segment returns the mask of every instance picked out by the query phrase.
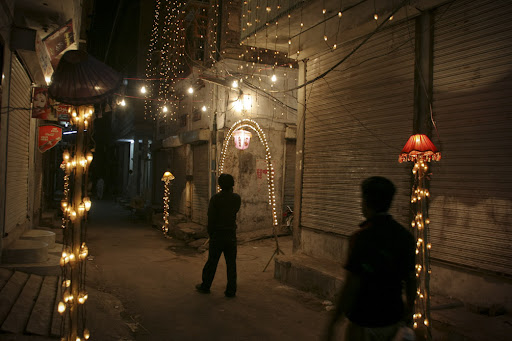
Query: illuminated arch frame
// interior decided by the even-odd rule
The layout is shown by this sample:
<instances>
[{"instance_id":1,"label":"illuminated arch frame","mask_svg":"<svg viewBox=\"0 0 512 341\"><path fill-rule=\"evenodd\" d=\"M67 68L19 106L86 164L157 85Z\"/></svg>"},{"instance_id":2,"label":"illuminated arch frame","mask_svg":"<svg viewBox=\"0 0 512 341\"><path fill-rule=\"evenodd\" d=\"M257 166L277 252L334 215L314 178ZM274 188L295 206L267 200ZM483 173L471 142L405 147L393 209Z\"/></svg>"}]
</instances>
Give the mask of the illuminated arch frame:
<instances>
[{"instance_id":1,"label":"illuminated arch frame","mask_svg":"<svg viewBox=\"0 0 512 341\"><path fill-rule=\"evenodd\" d=\"M274 175L274 169L272 163L271 155L267 139L263 131L260 127L258 123L250 119L243 119L238 121L232 126L228 132L223 148L222 148L219 166L219 174L222 174L224 169L224 164L231 138L234 132L245 127L252 129L257 133L259 139L265 146L267 166L269 197L269 205L271 205L274 226L278 225L275 196Z\"/></svg>"}]
</instances>

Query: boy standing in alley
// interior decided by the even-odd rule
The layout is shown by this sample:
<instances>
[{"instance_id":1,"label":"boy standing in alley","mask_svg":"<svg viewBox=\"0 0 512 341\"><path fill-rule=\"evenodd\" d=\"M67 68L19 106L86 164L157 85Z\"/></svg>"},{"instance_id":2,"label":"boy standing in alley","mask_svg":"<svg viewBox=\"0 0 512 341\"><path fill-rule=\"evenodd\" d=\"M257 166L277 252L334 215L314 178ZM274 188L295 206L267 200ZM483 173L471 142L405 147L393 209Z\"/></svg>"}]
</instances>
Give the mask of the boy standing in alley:
<instances>
[{"instance_id":1,"label":"boy standing in alley","mask_svg":"<svg viewBox=\"0 0 512 341\"><path fill-rule=\"evenodd\" d=\"M236 226L236 217L241 205L241 199L239 195L233 192L234 182L233 176L229 174L221 174L218 179L218 184L221 190L210 199L208 210L208 224L207 228L210 240L209 243L209 252L208 259L202 271L202 283L196 285L196 290L201 293L210 293L210 288L213 281L221 254L224 253L227 271L227 284L225 292L225 297L235 297L237 288L236 257L237 253Z\"/></svg>"}]
</instances>

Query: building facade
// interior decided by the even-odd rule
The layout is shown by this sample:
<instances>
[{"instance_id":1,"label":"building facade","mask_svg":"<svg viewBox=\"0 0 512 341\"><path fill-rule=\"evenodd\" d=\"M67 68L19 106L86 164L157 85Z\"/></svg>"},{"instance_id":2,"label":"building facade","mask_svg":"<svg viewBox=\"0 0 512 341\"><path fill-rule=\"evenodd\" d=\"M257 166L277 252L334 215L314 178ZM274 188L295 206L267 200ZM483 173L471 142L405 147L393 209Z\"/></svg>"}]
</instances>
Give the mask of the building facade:
<instances>
[{"instance_id":1,"label":"building facade","mask_svg":"<svg viewBox=\"0 0 512 341\"><path fill-rule=\"evenodd\" d=\"M298 118L294 245L297 252L328 261L345 262L349 237L363 219L360 208L360 183L367 177L377 175L388 177L396 184L397 192L391 212L404 226L411 226L412 215L410 208L413 181L410 164L398 164L397 157L410 135L417 133L427 134L442 153L440 162L431 162L429 212L431 245L431 288L433 293L454 297L468 303L483 306L500 305L512 309L512 266L511 239L512 201L510 184L505 174L510 171L508 140L501 138L511 127L510 115L512 103L506 91L511 85L511 27L506 18L512 7L508 1L379 1L371 2L343 1L343 8L338 1L297 1L288 2L270 1L267 8L256 8L255 1L244 4L242 41L258 46L273 46L299 60Z\"/></svg>"},{"instance_id":2,"label":"building facade","mask_svg":"<svg viewBox=\"0 0 512 341\"><path fill-rule=\"evenodd\" d=\"M6 0L1 2L2 8L0 15L0 65L2 77L1 83L0 150L0 215L1 236L0 243L0 253L17 241L25 231L38 227L42 211L49 206L53 196L52 186L46 185L55 183L54 175L58 168L55 164L55 154L51 152L43 153L39 151L37 142L39 125L58 123L38 118L32 118L33 88L47 85L51 79L52 69L51 62L55 62L64 51L50 48L49 52L41 53L42 46L50 47L48 38L67 25L73 34L69 41L74 43L65 47L77 49L79 40L84 38L82 14L86 12L87 2L70 1L63 5L44 5L34 1L20 2ZM47 169L52 165L57 167L52 170Z\"/></svg>"}]
</instances>

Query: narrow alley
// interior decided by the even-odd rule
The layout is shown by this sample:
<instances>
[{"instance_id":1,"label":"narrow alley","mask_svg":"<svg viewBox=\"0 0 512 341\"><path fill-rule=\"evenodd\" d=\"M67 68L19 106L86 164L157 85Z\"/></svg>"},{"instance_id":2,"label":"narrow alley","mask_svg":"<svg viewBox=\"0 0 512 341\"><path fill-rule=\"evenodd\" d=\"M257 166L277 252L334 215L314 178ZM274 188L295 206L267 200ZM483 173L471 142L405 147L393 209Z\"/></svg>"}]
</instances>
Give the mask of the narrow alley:
<instances>
[{"instance_id":1,"label":"narrow alley","mask_svg":"<svg viewBox=\"0 0 512 341\"><path fill-rule=\"evenodd\" d=\"M201 270L208 253L200 253L178 240L165 238L160 230L137 218L127 209L113 202L101 201L94 204L88 227L87 237L90 253L87 269L87 283L89 294L87 323L96 340L245 340L318 340L328 317L321 300L313 296L282 285L273 278L274 261L270 263L266 271L262 271L273 253L275 244L271 238L238 245L238 296L233 299L226 298L223 293L226 282L225 262L220 261L211 294L207 295L196 292L194 286L200 282ZM280 238L280 245L285 253L291 253L291 237Z\"/></svg>"}]
</instances>

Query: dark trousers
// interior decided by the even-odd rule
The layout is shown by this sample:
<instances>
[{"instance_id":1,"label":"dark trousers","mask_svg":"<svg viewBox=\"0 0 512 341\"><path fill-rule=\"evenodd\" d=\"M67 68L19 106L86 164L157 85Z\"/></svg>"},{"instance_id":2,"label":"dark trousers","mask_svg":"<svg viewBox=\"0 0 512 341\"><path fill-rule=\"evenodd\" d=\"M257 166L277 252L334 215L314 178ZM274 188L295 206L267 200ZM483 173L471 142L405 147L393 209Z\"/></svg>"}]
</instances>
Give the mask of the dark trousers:
<instances>
[{"instance_id":1,"label":"dark trousers","mask_svg":"<svg viewBox=\"0 0 512 341\"><path fill-rule=\"evenodd\" d=\"M209 254L208 259L203 269L202 276L202 288L208 289L211 287L216 271L221 254L224 253L224 257L226 262L227 274L227 280L226 293L235 294L237 287L236 259L237 251L237 242L235 237L223 237L221 238L216 238L210 239L209 248Z\"/></svg>"}]
</instances>

